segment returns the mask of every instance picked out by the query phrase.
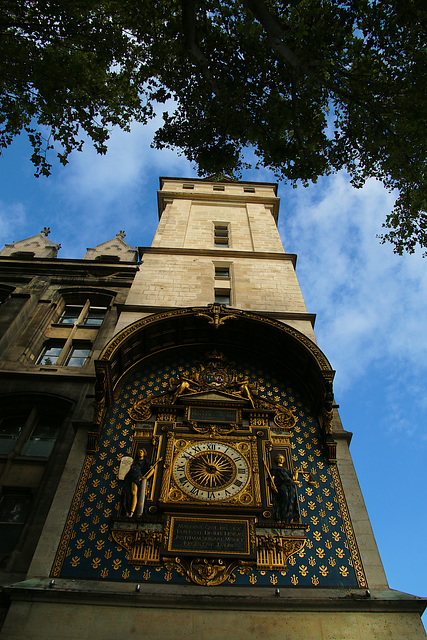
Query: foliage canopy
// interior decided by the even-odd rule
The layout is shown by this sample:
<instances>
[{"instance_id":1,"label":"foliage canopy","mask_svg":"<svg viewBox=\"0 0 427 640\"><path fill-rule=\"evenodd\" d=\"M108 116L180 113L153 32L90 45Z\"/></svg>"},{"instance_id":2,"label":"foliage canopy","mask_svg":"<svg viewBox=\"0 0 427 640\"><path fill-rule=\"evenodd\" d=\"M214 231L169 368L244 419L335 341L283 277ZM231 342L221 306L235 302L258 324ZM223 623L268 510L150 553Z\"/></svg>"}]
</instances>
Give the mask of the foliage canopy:
<instances>
[{"instance_id":1,"label":"foliage canopy","mask_svg":"<svg viewBox=\"0 0 427 640\"><path fill-rule=\"evenodd\" d=\"M224 173L237 174L245 167L244 150L252 146L260 164L273 170L280 179L307 184L320 176L345 168L354 186L361 187L366 179L373 176L398 193L395 208L386 218L384 239L393 242L396 252L413 251L418 244L427 248L426 107L427 54L425 49L427 16L424 0L204 0L119 0L3 0L0 16L0 147L6 147L24 130L31 141L36 175L50 175L47 151L59 144L58 158L64 165L71 151L82 148L83 138L88 135L98 152L105 153L110 130L114 125L129 130L133 120L145 123L172 97L176 103L173 113L163 113L163 126L156 132L153 143L157 148L176 147L197 165L200 174Z\"/></svg>"}]
</instances>

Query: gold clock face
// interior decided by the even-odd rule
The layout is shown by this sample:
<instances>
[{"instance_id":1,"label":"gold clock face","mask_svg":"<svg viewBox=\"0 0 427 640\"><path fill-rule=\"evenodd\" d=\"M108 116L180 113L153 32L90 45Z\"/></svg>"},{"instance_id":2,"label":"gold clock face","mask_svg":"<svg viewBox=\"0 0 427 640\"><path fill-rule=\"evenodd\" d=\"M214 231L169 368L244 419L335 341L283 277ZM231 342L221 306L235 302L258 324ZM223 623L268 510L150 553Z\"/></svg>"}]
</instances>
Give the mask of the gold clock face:
<instances>
[{"instance_id":1,"label":"gold clock face","mask_svg":"<svg viewBox=\"0 0 427 640\"><path fill-rule=\"evenodd\" d=\"M239 493L245 486L249 479L249 469L247 461L237 449L224 443L207 441L205 442L198 442L188 447L178 455L174 462L173 471L175 481L184 492L193 498L205 501L217 501L226 500Z\"/></svg>"}]
</instances>

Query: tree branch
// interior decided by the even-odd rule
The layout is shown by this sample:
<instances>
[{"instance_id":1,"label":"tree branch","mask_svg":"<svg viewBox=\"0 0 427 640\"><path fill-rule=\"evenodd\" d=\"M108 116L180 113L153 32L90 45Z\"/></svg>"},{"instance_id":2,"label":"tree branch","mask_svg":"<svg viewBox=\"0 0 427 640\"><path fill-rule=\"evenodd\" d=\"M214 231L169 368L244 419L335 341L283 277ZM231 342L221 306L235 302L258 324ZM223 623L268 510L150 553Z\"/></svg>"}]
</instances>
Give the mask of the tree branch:
<instances>
[{"instance_id":1,"label":"tree branch","mask_svg":"<svg viewBox=\"0 0 427 640\"><path fill-rule=\"evenodd\" d=\"M196 39L196 15L195 0L182 0L182 25L184 40L184 45L186 50L196 61L201 70L202 74L209 84L214 94L218 96L220 92L217 84L211 72L210 67L209 60L197 44Z\"/></svg>"}]
</instances>

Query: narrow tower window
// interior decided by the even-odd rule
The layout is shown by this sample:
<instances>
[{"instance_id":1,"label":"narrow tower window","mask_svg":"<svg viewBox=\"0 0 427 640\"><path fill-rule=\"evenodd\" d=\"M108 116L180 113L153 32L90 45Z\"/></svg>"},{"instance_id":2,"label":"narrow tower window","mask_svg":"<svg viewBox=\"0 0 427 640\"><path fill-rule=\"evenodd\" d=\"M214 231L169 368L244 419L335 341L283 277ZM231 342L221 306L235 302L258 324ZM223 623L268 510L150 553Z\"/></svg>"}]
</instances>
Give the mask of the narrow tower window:
<instances>
[{"instance_id":1,"label":"narrow tower window","mask_svg":"<svg viewBox=\"0 0 427 640\"><path fill-rule=\"evenodd\" d=\"M230 291L219 289L215 289L215 303L218 304L222 304L228 306L230 306Z\"/></svg>"},{"instance_id":2,"label":"narrow tower window","mask_svg":"<svg viewBox=\"0 0 427 640\"><path fill-rule=\"evenodd\" d=\"M215 279L229 279L230 277L230 271L229 267L221 267L215 266Z\"/></svg>"},{"instance_id":3,"label":"narrow tower window","mask_svg":"<svg viewBox=\"0 0 427 640\"><path fill-rule=\"evenodd\" d=\"M215 246L228 247L229 245L229 238L228 225L222 224L215 224L214 231L214 238Z\"/></svg>"}]
</instances>

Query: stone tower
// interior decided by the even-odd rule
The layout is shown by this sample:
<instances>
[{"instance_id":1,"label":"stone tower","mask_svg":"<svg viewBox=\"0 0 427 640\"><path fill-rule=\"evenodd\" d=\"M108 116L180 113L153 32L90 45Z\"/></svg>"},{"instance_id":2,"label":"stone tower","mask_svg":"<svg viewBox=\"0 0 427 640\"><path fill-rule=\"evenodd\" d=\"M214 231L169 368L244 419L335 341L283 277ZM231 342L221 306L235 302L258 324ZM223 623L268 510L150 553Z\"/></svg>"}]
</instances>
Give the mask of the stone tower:
<instances>
[{"instance_id":1,"label":"stone tower","mask_svg":"<svg viewBox=\"0 0 427 640\"><path fill-rule=\"evenodd\" d=\"M425 638L419 616L424 608L423 600L389 590L349 452L350 434L342 427L333 395L334 371L318 346L313 331L315 316L307 312L295 273L296 255L285 253L277 229L279 202L274 184L161 177L158 195L159 224L151 247L139 247L140 264L133 274L126 298L116 305L115 328L95 360L96 380L93 393L94 417L87 434L78 430L26 579L8 589L12 603L1 638L108 638L244 639ZM119 289L120 279L109 260L102 267ZM133 268L122 263L129 276Z\"/></svg>"}]
</instances>

